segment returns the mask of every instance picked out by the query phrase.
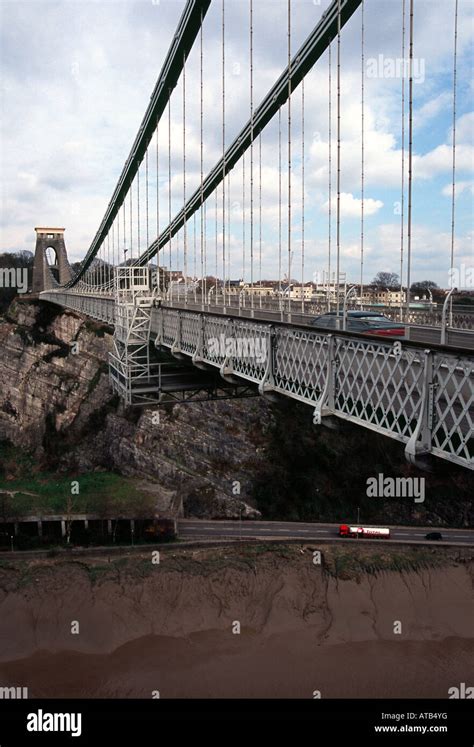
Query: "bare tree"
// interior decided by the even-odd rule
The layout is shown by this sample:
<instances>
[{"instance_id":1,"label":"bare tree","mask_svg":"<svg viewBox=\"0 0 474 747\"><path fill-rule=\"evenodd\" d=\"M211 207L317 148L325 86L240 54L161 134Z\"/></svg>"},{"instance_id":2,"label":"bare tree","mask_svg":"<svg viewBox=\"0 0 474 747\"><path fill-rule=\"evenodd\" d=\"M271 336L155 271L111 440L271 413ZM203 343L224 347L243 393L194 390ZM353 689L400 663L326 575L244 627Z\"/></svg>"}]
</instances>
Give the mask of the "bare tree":
<instances>
[{"instance_id":1,"label":"bare tree","mask_svg":"<svg viewBox=\"0 0 474 747\"><path fill-rule=\"evenodd\" d=\"M400 280L398 274L390 272L379 272L372 281L371 285L378 287L391 288L398 288L400 285Z\"/></svg>"},{"instance_id":2,"label":"bare tree","mask_svg":"<svg viewBox=\"0 0 474 747\"><path fill-rule=\"evenodd\" d=\"M427 280L417 281L411 285L411 291L418 291L420 292L426 290L431 290L438 289L438 285L433 281Z\"/></svg>"}]
</instances>

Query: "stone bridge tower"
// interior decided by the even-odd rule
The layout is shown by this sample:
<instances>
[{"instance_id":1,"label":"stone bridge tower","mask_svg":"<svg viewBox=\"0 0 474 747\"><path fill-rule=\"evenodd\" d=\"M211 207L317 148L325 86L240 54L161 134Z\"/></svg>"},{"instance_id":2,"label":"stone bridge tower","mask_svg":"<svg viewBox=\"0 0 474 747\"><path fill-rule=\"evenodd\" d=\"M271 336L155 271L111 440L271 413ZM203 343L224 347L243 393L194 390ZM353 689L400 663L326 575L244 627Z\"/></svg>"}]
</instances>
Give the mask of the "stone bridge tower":
<instances>
[{"instance_id":1,"label":"stone bridge tower","mask_svg":"<svg viewBox=\"0 0 474 747\"><path fill-rule=\"evenodd\" d=\"M61 285L68 282L72 276L71 270L67 256L64 239L64 228L36 227L36 246L33 273L32 293L36 294L54 287L53 276Z\"/></svg>"}]
</instances>

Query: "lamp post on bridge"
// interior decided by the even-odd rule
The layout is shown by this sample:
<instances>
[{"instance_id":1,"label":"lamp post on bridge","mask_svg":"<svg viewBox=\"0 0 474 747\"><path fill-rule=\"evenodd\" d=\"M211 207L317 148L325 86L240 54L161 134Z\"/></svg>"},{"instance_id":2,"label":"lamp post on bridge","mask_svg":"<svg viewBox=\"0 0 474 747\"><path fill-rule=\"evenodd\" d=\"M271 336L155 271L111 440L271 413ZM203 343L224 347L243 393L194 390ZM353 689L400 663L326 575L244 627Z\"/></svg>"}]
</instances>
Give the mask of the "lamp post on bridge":
<instances>
[{"instance_id":1,"label":"lamp post on bridge","mask_svg":"<svg viewBox=\"0 0 474 747\"><path fill-rule=\"evenodd\" d=\"M238 305L239 317L241 314L241 307L245 308L245 288L243 288L239 293L239 298ZM242 300L243 297L243 302Z\"/></svg>"},{"instance_id":2,"label":"lamp post on bridge","mask_svg":"<svg viewBox=\"0 0 474 747\"><path fill-rule=\"evenodd\" d=\"M347 302L351 294L356 290L356 285L352 285L347 291L344 296L343 307L343 323L342 327L343 331L346 331L347 325Z\"/></svg>"},{"instance_id":3,"label":"lamp post on bridge","mask_svg":"<svg viewBox=\"0 0 474 747\"><path fill-rule=\"evenodd\" d=\"M447 312L448 304L450 300L452 295L458 289L454 286L447 294L443 304L442 312L441 325L441 336L440 343L444 346L446 343L446 338L447 316Z\"/></svg>"},{"instance_id":4,"label":"lamp post on bridge","mask_svg":"<svg viewBox=\"0 0 474 747\"><path fill-rule=\"evenodd\" d=\"M291 292L293 285L291 282L291 277L292 265L294 254L294 250L291 250L290 253L289 265L288 288L288 312L287 321L291 323L291 313L292 309L291 307L292 301L291 296Z\"/></svg>"}]
</instances>

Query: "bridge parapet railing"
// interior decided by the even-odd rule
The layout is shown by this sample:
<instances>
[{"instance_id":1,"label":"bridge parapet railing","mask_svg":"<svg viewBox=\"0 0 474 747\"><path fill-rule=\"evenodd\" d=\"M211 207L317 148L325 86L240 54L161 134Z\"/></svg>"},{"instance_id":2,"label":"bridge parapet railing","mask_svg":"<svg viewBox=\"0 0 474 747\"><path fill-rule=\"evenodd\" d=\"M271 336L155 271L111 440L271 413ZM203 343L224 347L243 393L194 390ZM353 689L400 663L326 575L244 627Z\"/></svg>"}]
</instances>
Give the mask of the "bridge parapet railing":
<instances>
[{"instance_id":1,"label":"bridge parapet railing","mask_svg":"<svg viewBox=\"0 0 474 747\"><path fill-rule=\"evenodd\" d=\"M213 345L211 341L220 339L221 335L225 336L230 333L227 317L221 316L214 316L210 315L203 318L203 325L201 330L202 338L202 359L206 362L219 367L219 368L224 364L226 356L224 351L217 345Z\"/></svg>"},{"instance_id":2,"label":"bridge parapet railing","mask_svg":"<svg viewBox=\"0 0 474 747\"><path fill-rule=\"evenodd\" d=\"M473 468L474 436L474 358L468 354L464 356L414 345L404 345L402 341L379 342L347 334L332 334L284 324L229 318L222 315L202 314L179 311L182 329L186 328L187 341L182 351L220 368L222 373L232 373L259 384L262 392L271 390L313 406L320 417L331 414L389 436L406 444L407 455L411 458L430 452L466 467ZM178 311L160 308L156 313L164 319L177 318ZM172 346L170 335L164 345ZM257 356L256 340L261 341Z\"/></svg>"},{"instance_id":3,"label":"bridge parapet railing","mask_svg":"<svg viewBox=\"0 0 474 747\"><path fill-rule=\"evenodd\" d=\"M474 440L474 356L470 354L403 342L376 341L345 333L330 334L300 326L173 309L153 309L151 330L157 337L157 343L187 355L196 362L200 360L259 385L262 392L271 390L313 406L318 417L333 415L359 424L405 443L407 455L411 458L423 453L431 453L473 470ZM114 308L111 299L93 299L57 292L42 293L45 299L99 318L107 317ZM224 347L232 340L230 352ZM254 341L252 356L250 341Z\"/></svg>"},{"instance_id":4,"label":"bridge parapet railing","mask_svg":"<svg viewBox=\"0 0 474 747\"><path fill-rule=\"evenodd\" d=\"M268 364L268 359L272 354L271 329L266 325L244 320L229 319L227 324L225 333L218 338L208 338L207 342L208 348L212 345L219 350L220 354L225 356L224 369L229 373L235 373L244 377L248 380L259 384L264 379Z\"/></svg>"},{"instance_id":5,"label":"bridge parapet railing","mask_svg":"<svg viewBox=\"0 0 474 747\"><path fill-rule=\"evenodd\" d=\"M198 345L200 318L197 313L188 313L181 319L180 332L180 351L191 356L195 354Z\"/></svg>"},{"instance_id":6,"label":"bridge parapet railing","mask_svg":"<svg viewBox=\"0 0 474 747\"><path fill-rule=\"evenodd\" d=\"M441 353L434 355L433 366L432 387L430 408L432 420L432 428L431 439L433 452L441 456L448 455L451 461L462 463L466 461L472 463L474 448L474 388L473 383L474 373L472 360L465 360Z\"/></svg>"},{"instance_id":7,"label":"bridge parapet railing","mask_svg":"<svg viewBox=\"0 0 474 747\"><path fill-rule=\"evenodd\" d=\"M112 326L115 324L115 306L113 297L99 297L91 294L85 295L81 295L77 293L57 291L48 291L40 294L42 299L76 311L99 321L102 321Z\"/></svg>"},{"instance_id":8,"label":"bridge parapet railing","mask_svg":"<svg viewBox=\"0 0 474 747\"><path fill-rule=\"evenodd\" d=\"M391 345L336 337L336 376L335 409L340 416L350 420L362 420L372 429L390 432L392 436L405 441L413 436L419 418L422 399L424 364L423 350L419 351Z\"/></svg>"},{"instance_id":9,"label":"bridge parapet railing","mask_svg":"<svg viewBox=\"0 0 474 747\"><path fill-rule=\"evenodd\" d=\"M178 310L170 310L170 314L160 314L159 317L160 322L159 327L157 343L171 348L176 342L178 334L179 314ZM152 313L152 322L156 315Z\"/></svg>"},{"instance_id":10,"label":"bridge parapet railing","mask_svg":"<svg viewBox=\"0 0 474 747\"><path fill-rule=\"evenodd\" d=\"M275 330L273 379L276 389L287 394L310 404L316 404L326 388L329 366L329 336L310 330L294 330L276 326Z\"/></svg>"}]
</instances>

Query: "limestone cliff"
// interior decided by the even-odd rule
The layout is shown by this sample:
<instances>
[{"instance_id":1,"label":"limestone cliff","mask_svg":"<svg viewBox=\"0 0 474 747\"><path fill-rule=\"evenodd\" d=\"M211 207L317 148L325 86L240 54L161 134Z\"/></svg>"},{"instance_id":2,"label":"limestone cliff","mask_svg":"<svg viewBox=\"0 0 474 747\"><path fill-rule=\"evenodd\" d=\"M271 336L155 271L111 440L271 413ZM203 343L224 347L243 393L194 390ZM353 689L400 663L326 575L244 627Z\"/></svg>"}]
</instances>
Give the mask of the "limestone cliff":
<instances>
[{"instance_id":1,"label":"limestone cliff","mask_svg":"<svg viewBox=\"0 0 474 747\"><path fill-rule=\"evenodd\" d=\"M2 384L0 400L0 437L34 454L38 463L51 469L89 471L99 468L119 470L122 474L153 480L162 503L172 503L175 508L184 502L184 510L195 515L218 516L254 516L258 513L244 501L251 493L252 473L263 457L262 448L269 411L259 399L188 405L168 405L160 410L159 423L154 423L150 411L125 409L110 390L107 369L107 354L111 344L110 334L104 328L73 313L47 305L19 303L11 307L8 315L0 325L0 380ZM240 482L240 499L235 497L234 481Z\"/></svg>"}]
</instances>

